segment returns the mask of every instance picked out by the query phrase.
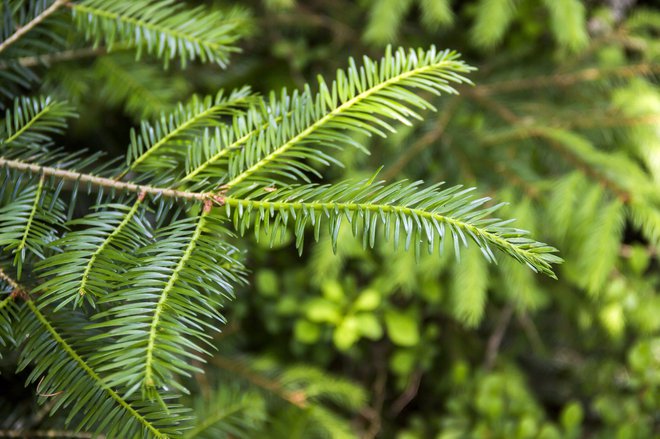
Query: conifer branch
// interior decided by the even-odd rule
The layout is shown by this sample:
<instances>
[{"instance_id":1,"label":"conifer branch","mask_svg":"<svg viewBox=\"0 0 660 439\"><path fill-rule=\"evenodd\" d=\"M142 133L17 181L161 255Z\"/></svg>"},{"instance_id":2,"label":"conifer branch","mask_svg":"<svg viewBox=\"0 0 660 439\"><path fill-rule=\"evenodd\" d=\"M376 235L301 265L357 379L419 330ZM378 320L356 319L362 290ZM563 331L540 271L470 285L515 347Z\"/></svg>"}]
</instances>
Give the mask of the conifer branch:
<instances>
[{"instance_id":1,"label":"conifer branch","mask_svg":"<svg viewBox=\"0 0 660 439\"><path fill-rule=\"evenodd\" d=\"M159 295L160 297L155 307L149 328L144 367L144 384L148 387L154 387L156 384L153 369L154 355L156 340L159 335L159 327L161 324L161 315L168 306L169 295L173 289L178 280L181 272L186 266L193 253L194 250L205 226L205 218L211 210L205 206L198 220L194 231L183 254L179 260L176 266L172 271L165 286Z\"/></svg>"},{"instance_id":2,"label":"conifer branch","mask_svg":"<svg viewBox=\"0 0 660 439\"><path fill-rule=\"evenodd\" d=\"M88 365L87 361L80 356L73 346L68 343L60 332L54 327L46 316L33 301L27 295L23 295L26 305L34 316L56 344L58 344L70 359L101 389L124 410L133 418L137 421L156 438L166 438L167 436L163 433L140 413L128 402L109 386L101 376ZM0 267L0 278L6 282L17 291L27 291L20 285Z\"/></svg>"},{"instance_id":3,"label":"conifer branch","mask_svg":"<svg viewBox=\"0 0 660 439\"><path fill-rule=\"evenodd\" d=\"M270 122L266 122L248 132L220 150L216 153L189 171L180 181L181 185L194 179L199 174L205 171L210 166L233 153L235 149L239 148L252 138L267 128L270 124ZM273 119L274 124L282 120L282 115Z\"/></svg>"},{"instance_id":4,"label":"conifer branch","mask_svg":"<svg viewBox=\"0 0 660 439\"><path fill-rule=\"evenodd\" d=\"M360 103L372 96L397 84L405 82L406 79L418 76L423 76L425 73L455 66L455 62L451 60L444 60L405 71L373 86L347 100L297 134L252 165L230 180L226 185L227 188L232 188L245 180L265 167L270 163L278 159L278 157L284 154L295 145L305 140L306 137L318 131L322 127Z\"/></svg>"},{"instance_id":5,"label":"conifer branch","mask_svg":"<svg viewBox=\"0 0 660 439\"><path fill-rule=\"evenodd\" d=\"M73 348L50 323L46 317L30 299L26 303L30 310L48 332L56 343L60 345L70 358L82 368L90 378L127 412L148 430L157 438L166 438L161 432L138 412L114 390L108 386L105 382L87 363Z\"/></svg>"},{"instance_id":6,"label":"conifer branch","mask_svg":"<svg viewBox=\"0 0 660 439\"><path fill-rule=\"evenodd\" d=\"M125 215L123 219L119 224L103 241L96 249L90 258L86 265L80 282L79 293L82 297L86 292L86 288L90 273L91 273L94 268L96 260L104 251L124 230L133 218L137 212L144 199L144 192L142 192L129 211Z\"/></svg>"},{"instance_id":7,"label":"conifer branch","mask_svg":"<svg viewBox=\"0 0 660 439\"><path fill-rule=\"evenodd\" d=\"M29 235L31 230L32 225L42 194L44 183L44 177L43 173L39 180L36 191L35 191L33 204L30 212L23 232L22 237L16 248L16 258L19 258L24 249Z\"/></svg>"}]
</instances>

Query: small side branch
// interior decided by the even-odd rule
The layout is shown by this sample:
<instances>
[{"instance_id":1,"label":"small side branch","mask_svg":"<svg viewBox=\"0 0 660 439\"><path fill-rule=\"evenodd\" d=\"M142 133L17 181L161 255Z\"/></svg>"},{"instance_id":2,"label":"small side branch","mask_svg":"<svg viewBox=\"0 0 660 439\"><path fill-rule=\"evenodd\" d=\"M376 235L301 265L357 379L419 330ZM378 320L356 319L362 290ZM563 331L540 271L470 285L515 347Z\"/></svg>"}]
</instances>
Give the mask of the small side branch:
<instances>
[{"instance_id":1,"label":"small side branch","mask_svg":"<svg viewBox=\"0 0 660 439\"><path fill-rule=\"evenodd\" d=\"M305 408L308 406L307 397L303 390L293 392L286 389L282 384L275 380L270 379L256 372L252 371L243 364L234 360L220 356L216 356L210 361L217 366L228 371L235 373L242 377L251 383L272 393L291 404L300 408Z\"/></svg>"},{"instance_id":2,"label":"small side branch","mask_svg":"<svg viewBox=\"0 0 660 439\"><path fill-rule=\"evenodd\" d=\"M32 20L24 26L16 30L17 31L0 44L0 53L6 49L9 46L14 43L22 37L39 24L49 16L55 12L61 7L68 2L65 0L56 0L51 6L46 9Z\"/></svg>"},{"instance_id":3,"label":"small side branch","mask_svg":"<svg viewBox=\"0 0 660 439\"><path fill-rule=\"evenodd\" d=\"M49 54L21 57L14 60L22 67L35 67L41 65L51 65L51 64L63 61L70 61L88 57L93 57L107 54L108 50L104 47L86 47L84 48L68 50ZM0 70L6 69L13 65L8 62L0 62ZM117 46L113 46L113 52L119 50Z\"/></svg>"}]
</instances>

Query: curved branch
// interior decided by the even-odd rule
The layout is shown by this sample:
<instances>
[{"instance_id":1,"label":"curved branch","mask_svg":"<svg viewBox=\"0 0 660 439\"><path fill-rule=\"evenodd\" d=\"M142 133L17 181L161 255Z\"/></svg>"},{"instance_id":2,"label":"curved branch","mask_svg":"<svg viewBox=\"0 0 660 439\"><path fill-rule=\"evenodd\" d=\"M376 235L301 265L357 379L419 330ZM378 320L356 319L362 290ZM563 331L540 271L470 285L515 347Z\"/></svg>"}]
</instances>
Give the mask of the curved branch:
<instances>
[{"instance_id":1,"label":"curved branch","mask_svg":"<svg viewBox=\"0 0 660 439\"><path fill-rule=\"evenodd\" d=\"M195 230L182 256L170 276L168 281L160 295L150 326L146 350L145 369L144 381L145 385L151 387L155 386L155 382L153 376L153 367L152 365L154 357L155 346L162 314L166 308L169 295L179 278L179 275L186 266L195 248L205 226L205 217L211 210L205 207L202 212L197 223Z\"/></svg>"}]
</instances>

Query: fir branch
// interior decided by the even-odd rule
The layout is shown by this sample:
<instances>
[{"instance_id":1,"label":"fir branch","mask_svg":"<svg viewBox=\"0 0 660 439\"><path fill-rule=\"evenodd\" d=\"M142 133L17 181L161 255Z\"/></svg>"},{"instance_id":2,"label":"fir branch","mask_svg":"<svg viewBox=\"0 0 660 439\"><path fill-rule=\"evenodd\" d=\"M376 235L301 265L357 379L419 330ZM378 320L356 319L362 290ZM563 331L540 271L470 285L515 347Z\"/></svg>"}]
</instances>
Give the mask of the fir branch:
<instances>
[{"instance_id":1,"label":"fir branch","mask_svg":"<svg viewBox=\"0 0 660 439\"><path fill-rule=\"evenodd\" d=\"M162 392L172 388L188 393L183 384L174 378L178 375L188 376L200 370L196 363L203 361L202 355L208 353L204 348L210 337L208 331L218 330L218 324L224 322L220 312L223 299L232 297L234 285L243 283L243 267L237 259L238 251L226 242L227 231L219 219L210 216L210 201L205 204L201 214L177 220L157 230L152 243L137 250L132 267L122 274L118 287L99 299L101 311L93 317L94 323L90 328L103 329L101 333L90 338L92 342L109 342L91 357L91 363L103 371L111 372L105 377L111 385L124 387L128 396L141 389L144 397L159 400Z\"/></svg>"},{"instance_id":2,"label":"fir branch","mask_svg":"<svg viewBox=\"0 0 660 439\"><path fill-rule=\"evenodd\" d=\"M29 300L26 303L32 313L51 336L52 338L75 363L95 382L97 386L110 396L121 408L127 412L137 421L148 430L157 438L166 438L167 436L159 431L151 422L146 419L114 390L106 384L103 378L97 374L50 323L47 318L37 307L33 301Z\"/></svg>"},{"instance_id":3,"label":"fir branch","mask_svg":"<svg viewBox=\"0 0 660 439\"><path fill-rule=\"evenodd\" d=\"M201 98L194 96L185 106L181 105L167 118L164 114L158 124L143 123L139 133L135 130L131 130L131 143L127 159L131 169L136 169L153 155L171 144L191 139L194 135L198 134L200 127L217 125L217 119L222 116L235 116L241 114L246 107L252 102L253 96L248 86L233 91L227 95L221 90L214 98L209 97Z\"/></svg>"},{"instance_id":4,"label":"fir branch","mask_svg":"<svg viewBox=\"0 0 660 439\"><path fill-rule=\"evenodd\" d=\"M72 361L81 372L92 382L94 387L93 396L85 394L84 387L79 383L71 388L71 395L77 394L82 397L84 396L83 401L88 401L101 403L99 399L102 393L106 395L118 405L119 409L136 421L156 438L168 438L167 433L158 428L155 423L149 420L123 397L108 385L104 379L100 376L65 338L63 334L57 329L29 296L23 295L25 303L31 314L52 341L48 343L48 349L35 349L42 341L38 333L30 333L30 343L38 345L24 353L23 364L19 369L25 366L27 360L37 360L37 355L48 355L54 344L61 348L60 354ZM0 278L18 291L28 291L20 285L0 267ZM126 426L116 425L110 425L109 430L126 430ZM37 373L43 373L43 367L49 363L40 364L41 370ZM86 420L98 418L98 413ZM57 367L63 367L62 363L57 363ZM28 322L22 321L23 326ZM51 358L51 362L55 359Z\"/></svg>"},{"instance_id":5,"label":"fir branch","mask_svg":"<svg viewBox=\"0 0 660 439\"><path fill-rule=\"evenodd\" d=\"M33 221L37 211L42 194L44 182L44 175L42 175L39 180L34 195L34 200L26 222L22 236L15 250L16 254L16 259L23 253L28 237L31 231ZM18 276L20 279L20 274Z\"/></svg>"},{"instance_id":6,"label":"fir branch","mask_svg":"<svg viewBox=\"0 0 660 439\"><path fill-rule=\"evenodd\" d=\"M14 100L12 107L13 111L7 110L4 122L0 127L0 148L13 147L19 147L35 149L40 146L49 143L51 134L59 134L66 125L66 118L77 116L72 107L65 102L59 102L47 97L21 97Z\"/></svg>"},{"instance_id":7,"label":"fir branch","mask_svg":"<svg viewBox=\"0 0 660 439\"><path fill-rule=\"evenodd\" d=\"M217 129L215 132L215 137L209 137L208 132L205 132L203 137L200 142L208 144L207 149L217 151L211 154L206 159L189 169L184 176L180 179L180 183L184 184L195 179L200 174L204 172L210 167L233 153L252 138L267 128L271 122L267 122L250 129L244 134L224 146L220 137L223 133ZM282 119L282 115L272 119L272 123L279 123ZM200 148L192 148L194 150Z\"/></svg>"},{"instance_id":8,"label":"fir branch","mask_svg":"<svg viewBox=\"0 0 660 439\"><path fill-rule=\"evenodd\" d=\"M308 87L299 95L295 93L291 98L293 111L290 117L284 117L280 125L270 125L265 132L251 141L235 155L229 167L230 177L224 187L232 188L247 180L256 178L256 174L267 171L294 179L300 178L309 181L304 175L315 170L301 161L306 158L326 165L334 160L320 149L307 146L328 142L328 138L334 138L330 146L349 144L358 145L340 130L385 136L385 131L397 131L389 124L391 120L410 125L410 119L422 119L413 109L434 109L433 105L424 99L412 93L409 89L421 89L438 95L442 93L457 93L450 83L470 82L460 74L473 69L457 59L457 55L449 51L437 51L433 46L429 50L407 51L401 49L393 51L389 46L384 57L379 64L365 57L363 66L357 67L351 58L347 71L338 71L336 80L329 86L319 77L319 93L313 96Z\"/></svg>"},{"instance_id":9,"label":"fir branch","mask_svg":"<svg viewBox=\"0 0 660 439\"><path fill-rule=\"evenodd\" d=\"M295 223L296 246L302 251L305 225L309 222L314 228L317 241L322 220L327 219L334 249L335 249L343 216L350 222L354 234L362 233L363 245L373 247L378 224L383 226L386 240L393 231L394 246L398 245L400 234L405 236L407 249L412 245L419 254L422 243L426 243L430 254L433 250L437 238L441 249L446 234L451 237L458 257L460 241L467 246L466 235L472 238L487 260L494 262L495 258L488 245L493 245L531 268L555 278L550 263L558 263L562 260L551 253L557 250L543 243L535 242L524 236L526 232L504 226L510 222L496 219L484 219L502 205L480 208L489 198L472 200L468 193L472 189L462 190L458 186L439 191L437 184L420 190L419 183L400 182L389 185L367 181L347 181L332 186L302 185L275 190L265 195L260 189L239 199L231 196L216 197L217 201L225 205L228 217L233 214L235 228L242 233L250 226L253 218L257 237L262 226L274 240L279 228L285 227L290 216Z\"/></svg>"},{"instance_id":10,"label":"fir branch","mask_svg":"<svg viewBox=\"0 0 660 439\"><path fill-rule=\"evenodd\" d=\"M233 45L246 31L246 15L237 10L224 14L204 8L185 9L185 5L174 0L155 1L149 0L130 1L124 0L115 0L111 2L103 0L87 0L80 3L65 3L73 12L78 27L85 31L86 38L94 40L97 46L102 39L111 51L117 42L137 47L138 55L144 50L163 59L166 66L173 57L179 57L183 67L190 60L197 58L204 62L208 61L224 66L228 63L228 55L239 50Z\"/></svg>"},{"instance_id":11,"label":"fir branch","mask_svg":"<svg viewBox=\"0 0 660 439\"><path fill-rule=\"evenodd\" d=\"M160 293L160 297L157 303L149 326L148 339L146 349L146 357L144 363L144 376L143 381L145 386L154 388L157 383L154 378L153 365L156 340L159 335L159 327L161 324L161 315L167 305L170 294L179 278L180 273L186 266L195 248L205 226L205 217L210 212L210 208L204 208L198 220L194 231L183 254L179 260L176 266L172 271L164 288Z\"/></svg>"},{"instance_id":12,"label":"fir branch","mask_svg":"<svg viewBox=\"0 0 660 439\"><path fill-rule=\"evenodd\" d=\"M87 283L89 279L90 274L93 270L98 257L103 253L124 230L131 221L132 221L144 199L144 193L141 194L131 208L125 215L121 222L117 226L103 241L96 249L89 259L85 267L81 280L79 288L79 295L85 295Z\"/></svg>"},{"instance_id":13,"label":"fir branch","mask_svg":"<svg viewBox=\"0 0 660 439\"><path fill-rule=\"evenodd\" d=\"M54 254L38 264L35 270L43 277L49 278L34 289L41 294L40 306L55 304L55 311L73 302L76 307L85 299L94 307L94 300L105 296L123 280L123 276L131 262L131 256L137 249L146 244L151 236L149 229L138 213L145 195L141 193L131 207L120 204L111 204L95 206L93 212L81 218L70 221L65 226L71 230L59 239L51 243L50 247L55 250ZM62 276L62 271L66 269L66 276Z\"/></svg>"}]
</instances>

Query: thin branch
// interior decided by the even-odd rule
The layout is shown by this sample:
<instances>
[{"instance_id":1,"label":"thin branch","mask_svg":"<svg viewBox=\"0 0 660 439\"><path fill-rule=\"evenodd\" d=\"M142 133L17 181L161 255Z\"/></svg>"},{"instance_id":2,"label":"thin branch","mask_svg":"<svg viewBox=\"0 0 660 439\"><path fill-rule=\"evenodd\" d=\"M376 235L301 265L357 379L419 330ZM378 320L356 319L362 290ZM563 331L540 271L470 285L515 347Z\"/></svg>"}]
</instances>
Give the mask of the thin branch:
<instances>
[{"instance_id":1,"label":"thin branch","mask_svg":"<svg viewBox=\"0 0 660 439\"><path fill-rule=\"evenodd\" d=\"M95 371L89 365L57 330L29 297L23 297L27 306L35 317L48 333L55 343L59 344L69 357L73 361L102 389L118 404L146 428L154 437L161 438L165 438L165 435L159 431L157 427L148 420L120 395L112 388L106 384L104 379ZM10 276L0 267L0 278L6 281L14 290L27 291Z\"/></svg>"},{"instance_id":2,"label":"thin branch","mask_svg":"<svg viewBox=\"0 0 660 439\"><path fill-rule=\"evenodd\" d=\"M507 304L500 314L494 331L489 338L487 345L487 349L485 357L485 366L488 370L492 369L495 364L495 361L498 355L501 344L512 317L514 309L513 305Z\"/></svg>"},{"instance_id":3,"label":"thin branch","mask_svg":"<svg viewBox=\"0 0 660 439\"><path fill-rule=\"evenodd\" d=\"M6 273L0 266L0 280L2 280L8 284L14 291L14 292L22 290L20 286L13 278L6 274Z\"/></svg>"},{"instance_id":4,"label":"thin branch","mask_svg":"<svg viewBox=\"0 0 660 439\"><path fill-rule=\"evenodd\" d=\"M388 379L387 364L385 357L384 347L381 345L377 345L374 354L373 363L376 370L375 373L376 375L373 384L373 404L365 410L363 408L363 414L370 422L369 426L362 436L362 439L375 439L381 431L382 425L382 421L381 414L383 410Z\"/></svg>"},{"instance_id":5,"label":"thin branch","mask_svg":"<svg viewBox=\"0 0 660 439\"><path fill-rule=\"evenodd\" d=\"M562 157L586 175L596 178L603 186L612 192L624 202L627 202L633 198L633 194L629 193L625 188L621 187L618 183L579 158L559 142L549 137L545 131L531 126L527 120L518 116L509 109L487 95L480 92L469 92L464 94L483 106L493 111L502 119L512 125L524 128L514 135L519 138L532 137L538 137L547 141L553 148L557 150Z\"/></svg>"},{"instance_id":6,"label":"thin branch","mask_svg":"<svg viewBox=\"0 0 660 439\"><path fill-rule=\"evenodd\" d=\"M87 47L83 48L62 51L48 54L24 57L14 59L21 67L35 67L41 65L50 65L57 62L74 60L82 58L104 55L108 53L107 48L103 47ZM13 65L8 62L0 62L0 70L6 69ZM113 47L113 52L118 51L117 46Z\"/></svg>"},{"instance_id":7,"label":"thin branch","mask_svg":"<svg viewBox=\"0 0 660 439\"><path fill-rule=\"evenodd\" d=\"M519 91L531 89L537 89L551 86L560 87L567 87L582 82L594 81L608 76L625 77L637 76L641 74L650 74L660 72L660 64L651 64L643 63L639 64L619 67L609 69L595 68L590 68L570 73L565 73L502 81L489 84L478 85L474 87L475 92L486 95Z\"/></svg>"},{"instance_id":8,"label":"thin branch","mask_svg":"<svg viewBox=\"0 0 660 439\"><path fill-rule=\"evenodd\" d=\"M16 170L30 172L34 174L43 174L44 176L60 178L64 180L90 184L96 186L115 189L115 190L131 192L139 194L143 192L148 195L179 199L205 201L213 198L213 194L208 193L184 191L138 184L130 182L117 181L113 179L95 176L90 174L64 170L59 168L38 165L0 157L0 167L5 167Z\"/></svg>"},{"instance_id":9,"label":"thin branch","mask_svg":"<svg viewBox=\"0 0 660 439\"><path fill-rule=\"evenodd\" d=\"M424 150L436 142L442 137L451 118L460 101L459 96L454 96L448 103L446 107L438 119L437 123L434 128L425 134L410 147L401 154L397 160L383 175L383 179L388 180L400 174L406 165Z\"/></svg>"},{"instance_id":10,"label":"thin branch","mask_svg":"<svg viewBox=\"0 0 660 439\"><path fill-rule=\"evenodd\" d=\"M29 22L24 26L19 28L10 36L0 44L0 53L6 49L9 46L14 43L52 14L67 3L67 0L56 0L53 4Z\"/></svg>"},{"instance_id":11,"label":"thin branch","mask_svg":"<svg viewBox=\"0 0 660 439\"><path fill-rule=\"evenodd\" d=\"M530 343L533 349L538 353L544 356L548 351L542 339L540 334L533 321L526 312L523 312L516 315L518 322L522 328Z\"/></svg>"},{"instance_id":12,"label":"thin branch","mask_svg":"<svg viewBox=\"0 0 660 439\"><path fill-rule=\"evenodd\" d=\"M242 377L251 383L257 386L267 390L273 393L282 399L300 408L307 408L307 396L302 390L294 392L289 391L281 384L275 380L270 379L247 368L243 363L227 358L220 356L215 356L210 362L221 368L236 374Z\"/></svg>"},{"instance_id":13,"label":"thin branch","mask_svg":"<svg viewBox=\"0 0 660 439\"><path fill-rule=\"evenodd\" d=\"M417 396L420 386L423 373L421 370L417 369L410 376L408 385L401 395L393 402L391 406L390 413L392 416L396 416Z\"/></svg>"}]
</instances>

